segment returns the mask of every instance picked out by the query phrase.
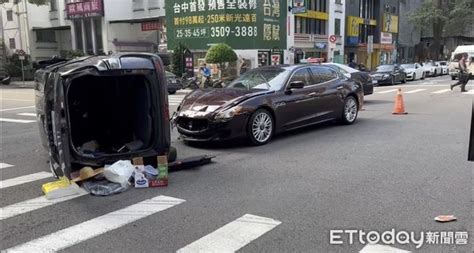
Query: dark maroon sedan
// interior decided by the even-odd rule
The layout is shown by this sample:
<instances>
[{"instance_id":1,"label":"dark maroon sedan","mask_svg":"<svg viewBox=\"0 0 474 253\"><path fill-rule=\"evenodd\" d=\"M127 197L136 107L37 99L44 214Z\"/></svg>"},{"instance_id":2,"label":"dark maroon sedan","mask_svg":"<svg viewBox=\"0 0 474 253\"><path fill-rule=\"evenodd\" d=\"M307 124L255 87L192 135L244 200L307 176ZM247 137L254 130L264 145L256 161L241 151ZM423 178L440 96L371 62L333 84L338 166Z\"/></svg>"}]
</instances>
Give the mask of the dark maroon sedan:
<instances>
[{"instance_id":1,"label":"dark maroon sedan","mask_svg":"<svg viewBox=\"0 0 474 253\"><path fill-rule=\"evenodd\" d=\"M224 88L220 89L197 90L191 93L183 100L172 119L182 137L186 141L207 141L224 140L242 137L248 138L253 145L262 145L268 143L274 134L288 130L323 122L334 120L339 120L345 124L351 124L355 122L359 109L363 102L363 91L360 85L350 80L333 68L321 65L280 65L263 67L251 70L244 74Z\"/></svg>"}]
</instances>

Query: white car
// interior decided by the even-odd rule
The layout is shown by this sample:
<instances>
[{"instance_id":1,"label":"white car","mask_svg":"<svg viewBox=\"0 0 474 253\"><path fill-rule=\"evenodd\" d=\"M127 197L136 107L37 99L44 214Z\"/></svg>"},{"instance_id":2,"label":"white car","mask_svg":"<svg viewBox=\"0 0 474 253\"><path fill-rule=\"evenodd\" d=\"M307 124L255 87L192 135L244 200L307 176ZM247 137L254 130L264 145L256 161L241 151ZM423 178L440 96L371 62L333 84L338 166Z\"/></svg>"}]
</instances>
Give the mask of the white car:
<instances>
[{"instance_id":1,"label":"white car","mask_svg":"<svg viewBox=\"0 0 474 253\"><path fill-rule=\"evenodd\" d=\"M410 64L402 64L401 66L404 70L405 71L407 80L411 80L413 81L419 79L424 79L426 75L425 69L418 63L412 63Z\"/></svg>"},{"instance_id":2,"label":"white car","mask_svg":"<svg viewBox=\"0 0 474 253\"><path fill-rule=\"evenodd\" d=\"M423 67L426 73L426 76L431 76L435 77L436 76L441 75L442 71L442 68L437 66L436 65L434 62L423 62L425 63L420 63Z\"/></svg>"},{"instance_id":3,"label":"white car","mask_svg":"<svg viewBox=\"0 0 474 253\"><path fill-rule=\"evenodd\" d=\"M442 72L442 75L447 75L448 73L448 66L447 61L436 61L435 63L439 68L440 66L442 70L441 74Z\"/></svg>"}]
</instances>

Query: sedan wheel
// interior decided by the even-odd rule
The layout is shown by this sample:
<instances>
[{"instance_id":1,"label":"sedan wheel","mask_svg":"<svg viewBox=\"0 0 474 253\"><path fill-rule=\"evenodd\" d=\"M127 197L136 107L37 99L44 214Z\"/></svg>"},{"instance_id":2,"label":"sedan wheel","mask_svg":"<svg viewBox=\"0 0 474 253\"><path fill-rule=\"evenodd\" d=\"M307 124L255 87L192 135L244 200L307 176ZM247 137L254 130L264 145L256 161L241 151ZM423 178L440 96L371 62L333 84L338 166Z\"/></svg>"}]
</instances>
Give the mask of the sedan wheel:
<instances>
[{"instance_id":1,"label":"sedan wheel","mask_svg":"<svg viewBox=\"0 0 474 253\"><path fill-rule=\"evenodd\" d=\"M353 124L357 118L358 114L358 104L356 99L352 96L349 96L345 99L344 104L342 119L342 123L348 125Z\"/></svg>"},{"instance_id":2,"label":"sedan wheel","mask_svg":"<svg viewBox=\"0 0 474 253\"><path fill-rule=\"evenodd\" d=\"M274 124L272 115L268 111L264 109L258 109L250 118L248 128L248 137L250 141L253 145L263 145L269 142L273 136L274 130Z\"/></svg>"}]
</instances>

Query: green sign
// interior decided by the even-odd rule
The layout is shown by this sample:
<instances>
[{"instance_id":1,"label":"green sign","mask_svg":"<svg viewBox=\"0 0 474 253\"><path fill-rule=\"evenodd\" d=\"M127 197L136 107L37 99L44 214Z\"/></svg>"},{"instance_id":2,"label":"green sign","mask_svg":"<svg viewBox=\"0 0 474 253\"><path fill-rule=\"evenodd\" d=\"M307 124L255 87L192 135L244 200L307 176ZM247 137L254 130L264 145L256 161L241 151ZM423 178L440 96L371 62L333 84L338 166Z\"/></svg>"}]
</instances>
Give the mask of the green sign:
<instances>
[{"instance_id":1,"label":"green sign","mask_svg":"<svg viewBox=\"0 0 474 253\"><path fill-rule=\"evenodd\" d=\"M275 48L286 49L286 26L287 10L286 1L274 0L166 0L165 5L166 7L168 48L173 49L179 41L191 49L207 49L212 45L218 43L225 43L236 49L271 49Z\"/></svg>"}]
</instances>

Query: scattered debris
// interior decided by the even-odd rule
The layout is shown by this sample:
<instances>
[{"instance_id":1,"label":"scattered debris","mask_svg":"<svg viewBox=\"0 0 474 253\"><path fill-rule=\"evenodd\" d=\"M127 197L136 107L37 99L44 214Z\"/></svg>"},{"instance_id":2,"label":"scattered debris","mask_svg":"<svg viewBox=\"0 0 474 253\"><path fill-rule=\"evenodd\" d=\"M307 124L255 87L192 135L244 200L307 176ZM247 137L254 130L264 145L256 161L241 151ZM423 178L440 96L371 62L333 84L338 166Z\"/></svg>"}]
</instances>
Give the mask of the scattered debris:
<instances>
[{"instance_id":1,"label":"scattered debris","mask_svg":"<svg viewBox=\"0 0 474 253\"><path fill-rule=\"evenodd\" d=\"M82 185L86 191L87 191L93 195L100 196L107 196L123 192L129 189L130 189L130 185L127 183L126 185L122 185L118 183L111 182L104 178L99 180L95 179L86 181L84 181Z\"/></svg>"},{"instance_id":2,"label":"scattered debris","mask_svg":"<svg viewBox=\"0 0 474 253\"><path fill-rule=\"evenodd\" d=\"M128 185L129 180L132 175L134 171L134 167L129 160L120 160L109 166L104 169L104 174L106 179L112 182L122 184L120 185L124 186Z\"/></svg>"},{"instance_id":3,"label":"scattered debris","mask_svg":"<svg viewBox=\"0 0 474 253\"><path fill-rule=\"evenodd\" d=\"M79 194L83 192L83 191L77 184L73 182L71 183L68 179L67 177L62 177L58 180L53 182L46 183L42 185L42 190L48 200L56 199L70 196Z\"/></svg>"},{"instance_id":4,"label":"scattered debris","mask_svg":"<svg viewBox=\"0 0 474 253\"><path fill-rule=\"evenodd\" d=\"M458 219L453 215L440 215L434 218L434 219L439 222L444 222L442 223L447 222L455 221Z\"/></svg>"},{"instance_id":5,"label":"scattered debris","mask_svg":"<svg viewBox=\"0 0 474 253\"><path fill-rule=\"evenodd\" d=\"M81 168L79 172L79 176L77 177L75 177L70 181L74 182L78 182L92 178L104 172L104 170L103 168L95 169L95 170L91 167L88 166Z\"/></svg>"}]
</instances>

